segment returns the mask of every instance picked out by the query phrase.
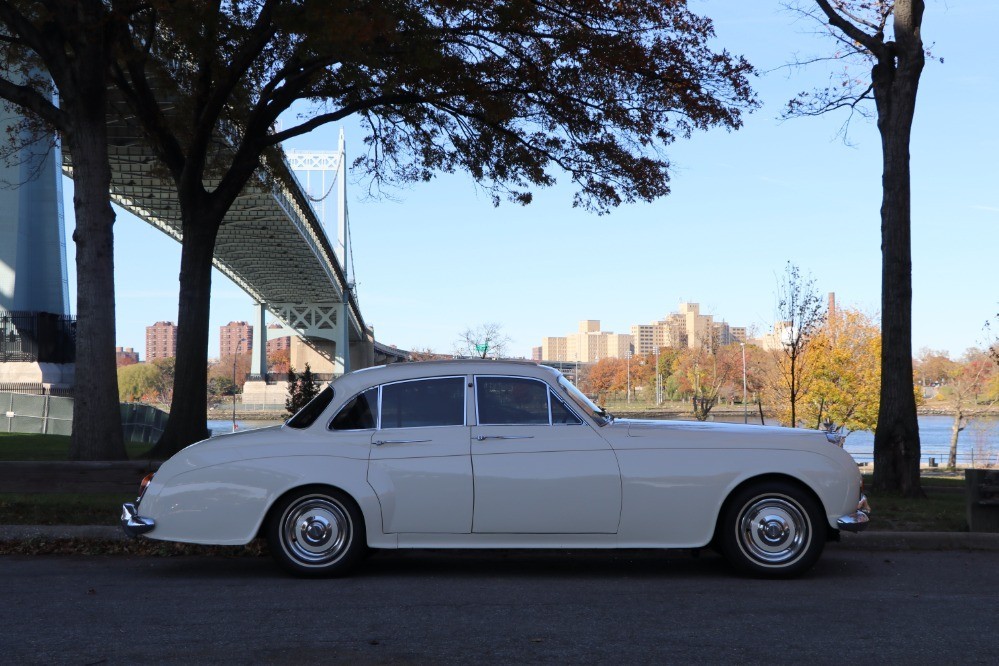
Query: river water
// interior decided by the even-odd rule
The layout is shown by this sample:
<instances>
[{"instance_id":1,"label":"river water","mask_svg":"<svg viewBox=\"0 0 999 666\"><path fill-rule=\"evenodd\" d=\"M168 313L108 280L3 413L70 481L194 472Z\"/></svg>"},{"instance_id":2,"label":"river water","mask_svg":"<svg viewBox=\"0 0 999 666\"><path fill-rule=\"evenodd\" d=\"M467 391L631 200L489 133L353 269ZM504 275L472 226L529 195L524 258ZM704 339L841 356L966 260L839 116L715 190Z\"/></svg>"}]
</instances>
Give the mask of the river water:
<instances>
[{"instance_id":1,"label":"river water","mask_svg":"<svg viewBox=\"0 0 999 666\"><path fill-rule=\"evenodd\" d=\"M999 417L983 417L970 421L959 437L957 456L957 465L968 466L991 464L999 464ZM931 458L939 465L946 465L948 456L953 419L949 416L933 415L918 416L921 450L921 464L928 465ZM873 463L873 433L865 431L859 431L848 434L844 447L859 463ZM278 425L281 421L236 420L240 431ZM213 435L232 432L232 421L212 420L207 423ZM741 418L724 419L741 422Z\"/></svg>"},{"instance_id":2,"label":"river water","mask_svg":"<svg viewBox=\"0 0 999 666\"><path fill-rule=\"evenodd\" d=\"M959 435L957 453L957 465L962 466L980 466L999 463L999 417L983 417L971 420ZM921 464L928 464L931 457L941 466L946 465L949 453L953 417L942 415L927 415L918 417L920 437ZM865 431L848 434L844 447L859 462L873 462L873 434Z\"/></svg>"}]
</instances>

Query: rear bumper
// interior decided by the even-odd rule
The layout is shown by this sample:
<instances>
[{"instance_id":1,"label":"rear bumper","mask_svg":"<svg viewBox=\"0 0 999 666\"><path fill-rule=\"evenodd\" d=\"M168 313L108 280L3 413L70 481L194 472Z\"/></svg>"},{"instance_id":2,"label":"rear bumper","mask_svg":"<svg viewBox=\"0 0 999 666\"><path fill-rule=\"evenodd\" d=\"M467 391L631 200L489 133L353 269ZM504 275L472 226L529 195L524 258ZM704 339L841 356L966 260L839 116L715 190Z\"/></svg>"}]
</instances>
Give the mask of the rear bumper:
<instances>
[{"instance_id":1,"label":"rear bumper","mask_svg":"<svg viewBox=\"0 0 999 666\"><path fill-rule=\"evenodd\" d=\"M861 495L856 512L842 516L837 519L837 527L841 530L851 532L860 532L867 528L871 511L869 504L865 495Z\"/></svg>"},{"instance_id":2,"label":"rear bumper","mask_svg":"<svg viewBox=\"0 0 999 666\"><path fill-rule=\"evenodd\" d=\"M152 531L155 527L155 521L150 518L139 516L137 512L137 506L133 503L125 503L122 507L122 511L120 520L121 526L126 535L130 537L135 537Z\"/></svg>"}]
</instances>

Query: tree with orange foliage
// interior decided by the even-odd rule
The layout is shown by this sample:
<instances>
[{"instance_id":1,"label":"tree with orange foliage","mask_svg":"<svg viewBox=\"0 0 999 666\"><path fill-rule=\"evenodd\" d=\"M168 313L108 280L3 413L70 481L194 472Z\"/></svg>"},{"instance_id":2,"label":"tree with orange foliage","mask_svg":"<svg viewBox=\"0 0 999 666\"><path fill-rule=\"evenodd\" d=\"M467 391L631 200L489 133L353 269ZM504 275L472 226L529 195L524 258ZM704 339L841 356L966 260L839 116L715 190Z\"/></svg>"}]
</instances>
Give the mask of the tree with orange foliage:
<instances>
[{"instance_id":1,"label":"tree with orange foliage","mask_svg":"<svg viewBox=\"0 0 999 666\"><path fill-rule=\"evenodd\" d=\"M738 376L741 385L741 348L737 345L728 345L715 350L709 345L701 345L700 347L683 349L674 360L674 375L678 377L681 390L691 397L694 417L701 422L707 420L713 407L717 404L723 387L733 383Z\"/></svg>"},{"instance_id":2,"label":"tree with orange foliage","mask_svg":"<svg viewBox=\"0 0 999 666\"><path fill-rule=\"evenodd\" d=\"M268 355L268 372L279 374L287 374L290 366L290 349L283 349Z\"/></svg>"},{"instance_id":3,"label":"tree with orange foliage","mask_svg":"<svg viewBox=\"0 0 999 666\"><path fill-rule=\"evenodd\" d=\"M588 392L597 396L597 403L605 402L609 394L619 392L624 392L626 388L626 359L604 358L598 361L589 368L585 379Z\"/></svg>"},{"instance_id":4,"label":"tree with orange foliage","mask_svg":"<svg viewBox=\"0 0 999 666\"><path fill-rule=\"evenodd\" d=\"M800 416L804 423L818 428L827 423L850 430L876 430L879 409L881 336L879 322L874 318L854 309L837 309L829 313L824 324L813 337L807 351L809 358L806 368L809 376L805 383L809 389L800 402Z\"/></svg>"}]
</instances>

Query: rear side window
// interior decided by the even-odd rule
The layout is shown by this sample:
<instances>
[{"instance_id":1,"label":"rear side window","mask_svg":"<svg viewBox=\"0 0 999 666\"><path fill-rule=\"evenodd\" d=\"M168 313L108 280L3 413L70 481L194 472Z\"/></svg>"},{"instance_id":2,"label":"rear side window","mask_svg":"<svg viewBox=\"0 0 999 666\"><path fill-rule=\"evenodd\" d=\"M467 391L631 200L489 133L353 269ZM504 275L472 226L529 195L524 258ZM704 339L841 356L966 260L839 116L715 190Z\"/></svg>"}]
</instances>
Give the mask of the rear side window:
<instances>
[{"instance_id":1,"label":"rear side window","mask_svg":"<svg viewBox=\"0 0 999 666\"><path fill-rule=\"evenodd\" d=\"M506 377L477 377L476 388L478 414L479 425L549 425L548 385L538 380Z\"/></svg>"},{"instance_id":2,"label":"rear side window","mask_svg":"<svg viewBox=\"0 0 999 666\"><path fill-rule=\"evenodd\" d=\"M312 425L321 415L330 404L334 396L334 392L332 386L327 386L314 398L304 407L290 419L286 423L287 426L298 429L303 429Z\"/></svg>"},{"instance_id":3,"label":"rear side window","mask_svg":"<svg viewBox=\"0 0 999 666\"><path fill-rule=\"evenodd\" d=\"M380 428L400 428L463 425L465 420L465 377L448 377L395 383L382 386Z\"/></svg>"},{"instance_id":4,"label":"rear side window","mask_svg":"<svg viewBox=\"0 0 999 666\"><path fill-rule=\"evenodd\" d=\"M376 425L378 389L375 387L356 396L344 405L329 425L330 430L359 430L374 429Z\"/></svg>"}]
</instances>

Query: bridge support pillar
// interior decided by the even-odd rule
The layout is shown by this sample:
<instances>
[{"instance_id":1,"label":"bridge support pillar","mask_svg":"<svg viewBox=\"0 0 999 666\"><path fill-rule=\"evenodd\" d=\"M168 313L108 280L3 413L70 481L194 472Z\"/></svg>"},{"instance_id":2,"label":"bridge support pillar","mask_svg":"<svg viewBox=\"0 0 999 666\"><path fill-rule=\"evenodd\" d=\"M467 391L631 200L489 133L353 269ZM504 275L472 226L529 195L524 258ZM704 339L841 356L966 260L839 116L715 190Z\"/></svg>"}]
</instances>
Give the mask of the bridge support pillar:
<instances>
[{"instance_id":1,"label":"bridge support pillar","mask_svg":"<svg viewBox=\"0 0 999 666\"><path fill-rule=\"evenodd\" d=\"M253 339L250 374L252 379L266 379L267 366L267 350L266 305L257 301L254 305L253 330Z\"/></svg>"},{"instance_id":2,"label":"bridge support pillar","mask_svg":"<svg viewBox=\"0 0 999 666\"><path fill-rule=\"evenodd\" d=\"M336 317L335 342L336 346L335 355L335 372L339 374L345 374L350 372L349 316L345 304L340 303L335 306L336 312Z\"/></svg>"}]
</instances>

